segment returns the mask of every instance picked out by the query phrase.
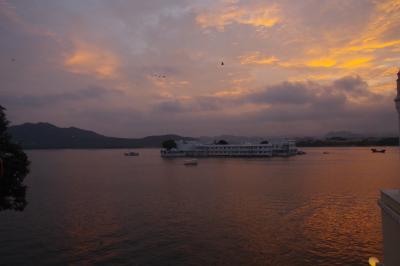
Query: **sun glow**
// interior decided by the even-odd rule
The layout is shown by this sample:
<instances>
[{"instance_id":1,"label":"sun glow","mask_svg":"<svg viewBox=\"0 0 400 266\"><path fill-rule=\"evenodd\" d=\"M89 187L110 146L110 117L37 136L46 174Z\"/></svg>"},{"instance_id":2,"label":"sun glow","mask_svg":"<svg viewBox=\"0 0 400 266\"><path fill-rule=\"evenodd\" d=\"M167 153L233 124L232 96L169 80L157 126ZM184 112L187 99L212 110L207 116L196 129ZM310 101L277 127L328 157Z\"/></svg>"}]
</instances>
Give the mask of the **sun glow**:
<instances>
[{"instance_id":1,"label":"sun glow","mask_svg":"<svg viewBox=\"0 0 400 266\"><path fill-rule=\"evenodd\" d=\"M73 52L67 56L64 63L68 70L74 73L82 74L93 75L100 78L113 78L117 76L117 69L119 66L119 61L116 56L109 52L95 47L91 47L87 45L81 45Z\"/></svg>"}]
</instances>

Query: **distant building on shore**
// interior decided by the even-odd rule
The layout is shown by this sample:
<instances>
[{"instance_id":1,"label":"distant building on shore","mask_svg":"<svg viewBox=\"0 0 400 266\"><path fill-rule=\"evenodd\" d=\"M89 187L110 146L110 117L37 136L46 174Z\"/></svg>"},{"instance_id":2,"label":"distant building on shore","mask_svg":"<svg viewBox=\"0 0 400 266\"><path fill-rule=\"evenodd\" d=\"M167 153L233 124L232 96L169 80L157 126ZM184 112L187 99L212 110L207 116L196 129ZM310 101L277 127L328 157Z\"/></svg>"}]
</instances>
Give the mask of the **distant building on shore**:
<instances>
[{"instance_id":1,"label":"distant building on shore","mask_svg":"<svg viewBox=\"0 0 400 266\"><path fill-rule=\"evenodd\" d=\"M283 140L275 141L265 144L204 144L197 141L187 141L181 140L176 142L176 148L168 149L161 149L160 153L162 157L238 157L258 157L287 156L296 155L298 152L295 141L291 140Z\"/></svg>"}]
</instances>

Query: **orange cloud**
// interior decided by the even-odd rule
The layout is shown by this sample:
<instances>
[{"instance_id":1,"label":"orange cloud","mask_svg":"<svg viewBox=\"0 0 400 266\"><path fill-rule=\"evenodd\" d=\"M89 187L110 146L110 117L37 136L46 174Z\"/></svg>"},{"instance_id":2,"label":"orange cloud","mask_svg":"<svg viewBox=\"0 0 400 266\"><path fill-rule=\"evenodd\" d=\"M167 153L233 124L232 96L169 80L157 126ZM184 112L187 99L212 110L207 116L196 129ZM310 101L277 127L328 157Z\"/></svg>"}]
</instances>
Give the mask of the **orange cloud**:
<instances>
[{"instance_id":1,"label":"orange cloud","mask_svg":"<svg viewBox=\"0 0 400 266\"><path fill-rule=\"evenodd\" d=\"M348 60L339 65L339 67L344 68L348 68L350 69L364 67L371 65L369 64L372 59L372 57L360 57L362 58L357 58Z\"/></svg>"},{"instance_id":2,"label":"orange cloud","mask_svg":"<svg viewBox=\"0 0 400 266\"><path fill-rule=\"evenodd\" d=\"M274 56L263 56L260 52L256 51L239 57L241 65L272 65L284 68L308 68L319 69L323 68L350 69L354 69L363 68L371 65L374 58L373 56L362 56L358 57L354 56L350 56L347 54L341 55L333 54L328 57L315 57L309 60L308 58L302 59L296 59L284 61L279 59Z\"/></svg>"},{"instance_id":3,"label":"orange cloud","mask_svg":"<svg viewBox=\"0 0 400 266\"><path fill-rule=\"evenodd\" d=\"M335 59L329 58L322 58L318 59L312 60L306 63L307 66L314 67L331 67L335 65L336 65L337 61Z\"/></svg>"},{"instance_id":4,"label":"orange cloud","mask_svg":"<svg viewBox=\"0 0 400 266\"><path fill-rule=\"evenodd\" d=\"M100 78L115 78L117 75L117 70L120 64L118 59L115 55L108 51L99 48L94 46L85 45L79 44L76 50L72 53L65 59L64 63L68 71L75 73L82 74L93 75Z\"/></svg>"},{"instance_id":5,"label":"orange cloud","mask_svg":"<svg viewBox=\"0 0 400 266\"><path fill-rule=\"evenodd\" d=\"M279 22L278 12L278 8L275 6L271 6L267 7L263 6L257 7L247 7L242 6L240 7L233 4L229 6L224 6L217 8L212 11L210 10L197 15L196 20L197 24L204 28L214 27L221 31L223 31L225 27L234 23L239 24L249 25L257 27L271 27Z\"/></svg>"},{"instance_id":6,"label":"orange cloud","mask_svg":"<svg viewBox=\"0 0 400 266\"><path fill-rule=\"evenodd\" d=\"M267 57L262 56L260 52L253 52L239 57L240 61L240 62L242 65L249 64L268 65L274 64L275 63L279 61L279 59L273 56Z\"/></svg>"},{"instance_id":7,"label":"orange cloud","mask_svg":"<svg viewBox=\"0 0 400 266\"><path fill-rule=\"evenodd\" d=\"M391 41L382 42L378 41L366 41L355 45L351 45L333 49L332 53L337 55L348 54L358 52L370 53L380 49L391 47L399 46L400 44L400 40L393 40Z\"/></svg>"},{"instance_id":8,"label":"orange cloud","mask_svg":"<svg viewBox=\"0 0 400 266\"><path fill-rule=\"evenodd\" d=\"M311 67L322 68L320 67L327 68L331 68L333 67L338 68L353 69L370 66L373 59L374 58L370 56L368 57L352 57L348 58L343 56L335 56L337 57L329 58L324 58L314 59L305 63L304 62L304 66Z\"/></svg>"},{"instance_id":9,"label":"orange cloud","mask_svg":"<svg viewBox=\"0 0 400 266\"><path fill-rule=\"evenodd\" d=\"M236 86L240 86L244 84L248 84L254 81L254 78L252 77L248 77L246 78L239 78L231 80L231 83Z\"/></svg>"},{"instance_id":10,"label":"orange cloud","mask_svg":"<svg viewBox=\"0 0 400 266\"><path fill-rule=\"evenodd\" d=\"M248 93L249 90L247 89L235 88L237 89L233 89L227 90L219 91L213 94L213 96L220 97L228 97L244 95L244 94Z\"/></svg>"},{"instance_id":11,"label":"orange cloud","mask_svg":"<svg viewBox=\"0 0 400 266\"><path fill-rule=\"evenodd\" d=\"M398 38L387 39L386 33L400 24L400 0L389 0L387 1L376 2L376 11L365 28L351 40L347 44L329 49L329 58L336 61L341 61L342 63L338 64L338 67L351 68L355 68L367 66L372 60L371 54L377 51L386 49L387 52L390 52L387 48L396 49L400 47L400 39ZM355 57L355 56L359 58L348 60L349 57ZM386 57L391 55L387 53ZM324 45L329 46L329 43Z\"/></svg>"},{"instance_id":12,"label":"orange cloud","mask_svg":"<svg viewBox=\"0 0 400 266\"><path fill-rule=\"evenodd\" d=\"M347 75L356 73L365 79L370 81L374 80L373 84L379 81L384 81L386 77L384 73L388 71L392 75L396 72L391 69L398 61L398 53L400 50L400 38L393 33L400 23L400 0L384 0L380 1L375 1L375 9L369 17L369 21L363 28L359 29L351 35L344 36L342 31L338 30L332 33L328 32L324 33L325 38L319 40L316 44L315 40L310 41L299 34L297 41L303 44L304 51L290 58L285 59L265 56L260 52L256 52L239 57L242 64L268 64L278 67L301 70L303 73L296 77L289 77L289 79L302 80L312 79L325 80L329 80L340 75ZM290 23L290 19L286 19L286 23ZM292 47L288 47L289 52Z\"/></svg>"},{"instance_id":13,"label":"orange cloud","mask_svg":"<svg viewBox=\"0 0 400 266\"><path fill-rule=\"evenodd\" d=\"M148 80L157 88L161 91L164 92L168 91L179 90L188 86L192 83L191 82L187 80L180 80L173 77L162 78L158 78L153 76L147 76Z\"/></svg>"}]
</instances>

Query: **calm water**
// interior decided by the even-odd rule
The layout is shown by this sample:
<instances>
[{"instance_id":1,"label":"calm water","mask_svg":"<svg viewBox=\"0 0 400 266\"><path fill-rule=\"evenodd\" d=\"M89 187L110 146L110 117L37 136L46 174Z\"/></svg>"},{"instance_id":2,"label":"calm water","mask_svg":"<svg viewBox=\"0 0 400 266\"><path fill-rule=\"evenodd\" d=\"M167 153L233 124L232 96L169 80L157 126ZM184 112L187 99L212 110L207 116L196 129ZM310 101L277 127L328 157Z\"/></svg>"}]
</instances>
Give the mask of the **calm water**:
<instances>
[{"instance_id":1,"label":"calm water","mask_svg":"<svg viewBox=\"0 0 400 266\"><path fill-rule=\"evenodd\" d=\"M307 148L308 155L289 158L257 159L200 159L197 167L184 167L182 159L166 160L161 159L157 150L139 150L140 157L124 157L121 150L87 150L29 151L33 169L25 181L29 186L27 207L23 213L0 212L0 264L9 265L102 264L137 265L359 265L365 265L369 256L382 257L382 245L379 208L376 203L380 188L400 187L400 157L397 149L389 149L386 154L372 154L367 148ZM327 156L322 151L331 151Z\"/></svg>"}]
</instances>

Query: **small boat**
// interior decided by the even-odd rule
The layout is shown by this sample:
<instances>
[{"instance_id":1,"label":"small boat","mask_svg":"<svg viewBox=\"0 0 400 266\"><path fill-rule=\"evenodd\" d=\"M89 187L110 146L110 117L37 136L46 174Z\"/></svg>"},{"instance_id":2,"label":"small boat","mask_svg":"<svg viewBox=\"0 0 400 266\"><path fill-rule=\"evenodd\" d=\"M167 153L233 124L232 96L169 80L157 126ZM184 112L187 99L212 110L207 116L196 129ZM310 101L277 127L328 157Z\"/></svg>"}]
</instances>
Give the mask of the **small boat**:
<instances>
[{"instance_id":1,"label":"small boat","mask_svg":"<svg viewBox=\"0 0 400 266\"><path fill-rule=\"evenodd\" d=\"M370 150L374 153L385 153L386 150L384 149L379 150L374 148Z\"/></svg>"},{"instance_id":2,"label":"small boat","mask_svg":"<svg viewBox=\"0 0 400 266\"><path fill-rule=\"evenodd\" d=\"M186 160L184 161L184 165L189 166L197 166L198 164L198 163L197 159L189 159L191 160Z\"/></svg>"},{"instance_id":3,"label":"small boat","mask_svg":"<svg viewBox=\"0 0 400 266\"><path fill-rule=\"evenodd\" d=\"M127 156L139 156L139 153L135 152L125 152L124 155Z\"/></svg>"}]
</instances>

